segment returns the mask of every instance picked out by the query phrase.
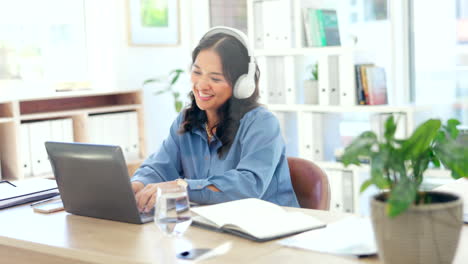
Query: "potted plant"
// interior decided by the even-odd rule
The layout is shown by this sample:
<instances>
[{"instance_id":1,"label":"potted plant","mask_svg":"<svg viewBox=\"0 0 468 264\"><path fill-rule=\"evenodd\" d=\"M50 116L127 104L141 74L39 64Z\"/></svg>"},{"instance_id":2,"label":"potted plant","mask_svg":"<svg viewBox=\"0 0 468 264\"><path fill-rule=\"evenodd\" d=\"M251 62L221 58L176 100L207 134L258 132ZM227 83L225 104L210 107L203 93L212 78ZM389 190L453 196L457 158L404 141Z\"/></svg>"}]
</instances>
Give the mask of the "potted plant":
<instances>
[{"instance_id":1,"label":"potted plant","mask_svg":"<svg viewBox=\"0 0 468 264\"><path fill-rule=\"evenodd\" d=\"M172 95L174 99L174 106L177 113L181 111L183 105L181 100L180 99L180 92L176 91L174 88L174 86L179 79L180 75L184 72L182 69L174 69L166 76L160 78L156 78L150 79L144 81L143 84L144 85L151 83L162 83L166 82L166 84L162 90L159 90L155 91L155 95L164 94L162 93L170 92Z\"/></svg>"},{"instance_id":2,"label":"potted plant","mask_svg":"<svg viewBox=\"0 0 468 264\"><path fill-rule=\"evenodd\" d=\"M304 87L304 103L307 104L318 104L318 64L316 63L312 65L309 65L307 68L308 72L308 76L303 85Z\"/></svg>"},{"instance_id":3,"label":"potted plant","mask_svg":"<svg viewBox=\"0 0 468 264\"><path fill-rule=\"evenodd\" d=\"M371 217L380 257L385 264L402 263L451 263L457 248L460 231L463 224L462 219L463 211L461 198L453 194L440 192L420 190L424 172L431 163L436 167L443 166L451 171L451 175L455 178L468 177L468 148L456 142L458 121L453 119L449 120L446 125L442 125L441 120L431 119L418 126L409 138L401 140L395 138L396 124L392 115L385 121L384 136L379 140L374 132L366 131L356 138L345 150L342 160L345 166L352 164L360 165L360 157L364 156L370 158L370 167L371 177L361 185L361 192L372 184L384 191L371 199Z\"/></svg>"}]
</instances>

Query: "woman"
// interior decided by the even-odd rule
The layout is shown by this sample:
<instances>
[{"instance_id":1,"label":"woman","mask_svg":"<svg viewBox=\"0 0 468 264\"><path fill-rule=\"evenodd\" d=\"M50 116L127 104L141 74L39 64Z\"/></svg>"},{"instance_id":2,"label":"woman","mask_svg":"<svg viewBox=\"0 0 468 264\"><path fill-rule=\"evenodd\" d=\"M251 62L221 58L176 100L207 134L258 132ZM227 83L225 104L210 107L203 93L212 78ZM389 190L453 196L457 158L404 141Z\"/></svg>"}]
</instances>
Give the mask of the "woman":
<instances>
[{"instance_id":1,"label":"woman","mask_svg":"<svg viewBox=\"0 0 468 264\"><path fill-rule=\"evenodd\" d=\"M249 78L249 52L245 35L234 29L217 27L211 30L204 36L192 54L192 64L191 80L193 85L190 95L192 104L181 113L173 123L168 137L163 143L160 150L149 157L135 173L132 179L132 184L139 210L147 212L153 208L155 201L155 193L158 186L180 184L183 180L188 186L189 200L202 204L210 204L251 197L260 198L280 205L299 207L291 182L284 146L278 121L274 115L258 104L258 87L259 71L255 64L251 62L252 92L247 92L248 98L244 99L235 98L246 94L244 90L239 90L239 79Z\"/></svg>"}]
</instances>

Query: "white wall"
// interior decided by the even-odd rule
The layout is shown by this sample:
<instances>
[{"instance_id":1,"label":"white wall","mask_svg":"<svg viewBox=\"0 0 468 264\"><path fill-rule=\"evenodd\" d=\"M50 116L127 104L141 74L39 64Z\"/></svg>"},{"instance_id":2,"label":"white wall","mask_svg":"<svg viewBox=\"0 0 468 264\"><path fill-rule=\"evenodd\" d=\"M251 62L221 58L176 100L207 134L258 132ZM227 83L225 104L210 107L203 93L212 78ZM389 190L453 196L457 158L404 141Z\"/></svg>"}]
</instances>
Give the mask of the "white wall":
<instances>
[{"instance_id":1,"label":"white wall","mask_svg":"<svg viewBox=\"0 0 468 264\"><path fill-rule=\"evenodd\" d=\"M88 49L90 58L89 63L90 78L96 89L132 89L141 88L144 80L166 74L177 67L188 71L191 61L191 52L202 35L208 28L209 22L208 0L179 0L180 16L180 45L171 47L151 47L129 46L128 42L127 5L127 0L102 0L98 1L86 0ZM147 85L144 89L144 94L147 148L149 155L156 150L168 134L169 128L176 115L174 109L172 96L168 94L154 96L153 92L156 86ZM190 89L189 75L185 74L178 83L177 87L181 93L184 100Z\"/></svg>"}]
</instances>

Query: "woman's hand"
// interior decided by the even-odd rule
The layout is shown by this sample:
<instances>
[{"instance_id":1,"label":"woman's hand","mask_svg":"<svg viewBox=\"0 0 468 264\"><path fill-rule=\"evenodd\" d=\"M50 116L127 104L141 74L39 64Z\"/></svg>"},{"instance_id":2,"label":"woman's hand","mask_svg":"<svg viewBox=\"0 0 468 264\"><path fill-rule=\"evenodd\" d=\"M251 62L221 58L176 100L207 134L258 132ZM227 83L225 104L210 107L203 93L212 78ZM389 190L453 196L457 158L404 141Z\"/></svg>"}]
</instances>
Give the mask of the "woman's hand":
<instances>
[{"instance_id":1,"label":"woman's hand","mask_svg":"<svg viewBox=\"0 0 468 264\"><path fill-rule=\"evenodd\" d=\"M171 187L171 186L175 187L178 185L176 181L171 181L167 182L157 183L152 184L148 184L141 189L136 192L135 195L137 203L137 206L140 212L143 212L147 213L151 211L155 204L156 198L156 192L158 187ZM131 187L134 189L138 187L133 188L133 182Z\"/></svg>"},{"instance_id":2,"label":"woman's hand","mask_svg":"<svg viewBox=\"0 0 468 264\"><path fill-rule=\"evenodd\" d=\"M135 182L131 182L131 186L134 193L135 194L136 194L141 190L144 188L144 184L143 183L138 181L133 181Z\"/></svg>"}]
</instances>

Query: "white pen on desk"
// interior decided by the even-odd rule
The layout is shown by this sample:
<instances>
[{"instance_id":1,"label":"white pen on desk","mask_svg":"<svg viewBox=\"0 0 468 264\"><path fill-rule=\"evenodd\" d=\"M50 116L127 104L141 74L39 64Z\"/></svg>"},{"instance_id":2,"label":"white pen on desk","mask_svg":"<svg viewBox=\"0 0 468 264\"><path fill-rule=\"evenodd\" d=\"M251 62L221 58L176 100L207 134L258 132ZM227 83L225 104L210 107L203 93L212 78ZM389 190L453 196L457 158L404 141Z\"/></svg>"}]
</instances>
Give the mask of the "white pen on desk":
<instances>
[{"instance_id":1,"label":"white pen on desk","mask_svg":"<svg viewBox=\"0 0 468 264\"><path fill-rule=\"evenodd\" d=\"M36 202L35 202L29 205L32 206L33 206L44 203L60 198L61 197L56 197L60 195L58 194L56 194L58 195L51 197L53 198L50 198Z\"/></svg>"},{"instance_id":2,"label":"white pen on desk","mask_svg":"<svg viewBox=\"0 0 468 264\"><path fill-rule=\"evenodd\" d=\"M198 257L194 262L196 262L207 259L213 257L225 254L226 253L232 248L232 242L228 241L218 246Z\"/></svg>"}]
</instances>

